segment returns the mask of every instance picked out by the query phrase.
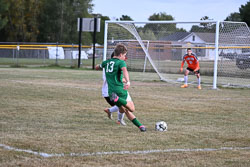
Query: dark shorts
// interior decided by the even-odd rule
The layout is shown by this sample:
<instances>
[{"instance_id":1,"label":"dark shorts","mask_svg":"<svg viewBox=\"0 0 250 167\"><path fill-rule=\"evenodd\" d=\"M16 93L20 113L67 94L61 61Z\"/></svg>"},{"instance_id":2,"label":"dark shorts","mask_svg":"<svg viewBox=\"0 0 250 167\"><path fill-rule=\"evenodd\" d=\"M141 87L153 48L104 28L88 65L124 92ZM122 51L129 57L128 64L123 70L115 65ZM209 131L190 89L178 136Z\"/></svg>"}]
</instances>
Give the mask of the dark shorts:
<instances>
[{"instance_id":1,"label":"dark shorts","mask_svg":"<svg viewBox=\"0 0 250 167\"><path fill-rule=\"evenodd\" d=\"M200 74L200 70L199 70L195 72L194 71L194 69L188 68L186 69L188 70L196 74Z\"/></svg>"},{"instance_id":2,"label":"dark shorts","mask_svg":"<svg viewBox=\"0 0 250 167\"><path fill-rule=\"evenodd\" d=\"M111 101L109 97L104 97L107 102L108 103L112 106L114 106L116 104L112 101Z\"/></svg>"}]
</instances>

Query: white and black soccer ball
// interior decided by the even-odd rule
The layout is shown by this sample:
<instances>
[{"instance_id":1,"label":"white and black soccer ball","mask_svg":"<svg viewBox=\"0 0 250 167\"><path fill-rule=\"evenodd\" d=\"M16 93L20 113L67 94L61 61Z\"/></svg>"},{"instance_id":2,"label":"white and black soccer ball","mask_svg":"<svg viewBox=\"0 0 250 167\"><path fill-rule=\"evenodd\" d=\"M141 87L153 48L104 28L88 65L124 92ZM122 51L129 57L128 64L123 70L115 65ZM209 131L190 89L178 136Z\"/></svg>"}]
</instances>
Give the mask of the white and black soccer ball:
<instances>
[{"instance_id":1,"label":"white and black soccer ball","mask_svg":"<svg viewBox=\"0 0 250 167\"><path fill-rule=\"evenodd\" d=\"M167 123L163 121L158 121L160 122L156 122L155 127L156 132L157 131L162 131L160 132L167 131L168 125L167 127Z\"/></svg>"}]
</instances>

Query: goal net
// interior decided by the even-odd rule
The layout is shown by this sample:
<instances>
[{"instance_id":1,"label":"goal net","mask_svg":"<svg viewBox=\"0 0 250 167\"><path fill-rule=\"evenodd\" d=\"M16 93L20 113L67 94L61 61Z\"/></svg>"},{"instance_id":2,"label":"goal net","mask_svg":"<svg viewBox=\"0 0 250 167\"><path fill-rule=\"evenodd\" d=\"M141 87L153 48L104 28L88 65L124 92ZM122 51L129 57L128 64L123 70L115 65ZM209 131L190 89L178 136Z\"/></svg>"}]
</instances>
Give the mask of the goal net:
<instances>
[{"instance_id":1,"label":"goal net","mask_svg":"<svg viewBox=\"0 0 250 167\"><path fill-rule=\"evenodd\" d=\"M250 54L249 29L245 23L223 22L210 21L190 22L160 21L137 22L131 21L106 21L105 26L104 59L109 58L116 44L121 43L125 44L128 48L128 58L127 62L128 68L131 71L145 72L148 75L142 75L142 79L155 79L154 77L155 73L161 80L169 82L180 83L183 81L183 73L180 72L180 68L183 55L186 53L187 48L191 48L198 58L200 63L202 80L202 84L212 86L215 88L219 85L236 86L249 86L250 81L249 79L250 65L248 69L248 61L242 60L244 56ZM196 84L196 77L190 75L189 80L190 84Z\"/></svg>"},{"instance_id":2,"label":"goal net","mask_svg":"<svg viewBox=\"0 0 250 167\"><path fill-rule=\"evenodd\" d=\"M246 23L238 22L221 22L219 26L219 52L218 67L217 65L218 71L218 85L222 85L236 87L250 87L250 32L249 28Z\"/></svg>"}]
</instances>

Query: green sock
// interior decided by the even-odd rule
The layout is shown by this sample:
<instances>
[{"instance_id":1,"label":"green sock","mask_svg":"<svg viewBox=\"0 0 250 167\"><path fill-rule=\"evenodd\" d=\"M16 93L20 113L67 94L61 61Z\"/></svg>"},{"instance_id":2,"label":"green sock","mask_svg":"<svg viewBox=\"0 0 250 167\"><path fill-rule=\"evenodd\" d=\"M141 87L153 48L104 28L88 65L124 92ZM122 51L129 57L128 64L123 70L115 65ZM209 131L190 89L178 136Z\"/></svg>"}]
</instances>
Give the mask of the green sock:
<instances>
[{"instance_id":1,"label":"green sock","mask_svg":"<svg viewBox=\"0 0 250 167\"><path fill-rule=\"evenodd\" d=\"M137 125L135 126L140 127L142 125L135 117L132 121L134 125Z\"/></svg>"}]
</instances>

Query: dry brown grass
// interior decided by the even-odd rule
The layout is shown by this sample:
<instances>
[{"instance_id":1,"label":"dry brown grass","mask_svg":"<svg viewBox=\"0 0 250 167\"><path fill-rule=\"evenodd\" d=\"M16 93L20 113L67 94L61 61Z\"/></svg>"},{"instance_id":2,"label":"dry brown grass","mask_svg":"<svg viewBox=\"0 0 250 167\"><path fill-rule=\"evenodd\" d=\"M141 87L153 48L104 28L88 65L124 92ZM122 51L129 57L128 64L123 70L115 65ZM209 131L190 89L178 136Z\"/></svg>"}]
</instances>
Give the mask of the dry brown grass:
<instances>
[{"instance_id":1,"label":"dry brown grass","mask_svg":"<svg viewBox=\"0 0 250 167\"><path fill-rule=\"evenodd\" d=\"M139 73L131 73L132 85L129 91L136 105L136 110L135 114L141 122L145 124L148 130L146 133L142 133L130 122L126 119L128 126L124 127L116 125L115 120L109 120L103 111L108 105L101 96L101 89L102 83L100 71L65 70L47 69L24 69L0 68L0 143L17 148L24 149L51 154L56 153L63 153L67 156L47 158L27 153L7 150L0 147L0 166L110 166L250 166L250 150L231 150L188 152L175 152L140 154L128 154L98 155L81 157L77 156L70 157L70 153L89 153L123 151L136 151L151 150L211 148L232 147L250 147L250 89L228 89L212 90L208 87L204 87L200 92L194 85L186 89L181 89L178 84L170 84L158 81L154 74L143 75ZM154 131L154 123L162 119L167 122L169 127L167 132L162 133Z\"/></svg>"}]
</instances>

